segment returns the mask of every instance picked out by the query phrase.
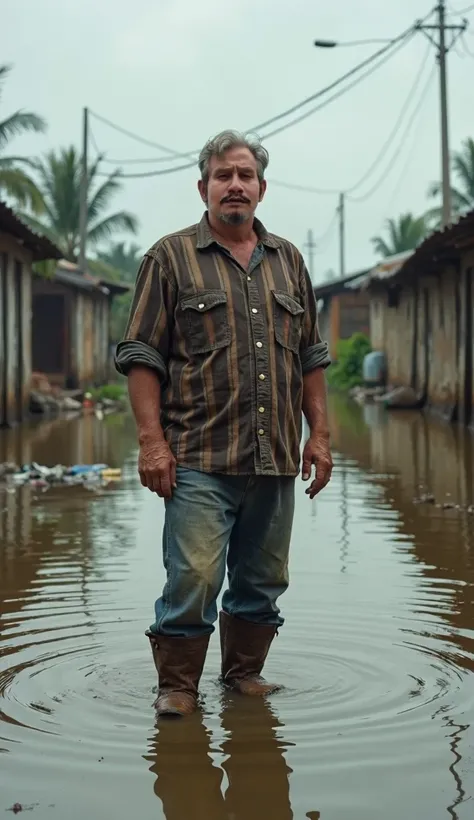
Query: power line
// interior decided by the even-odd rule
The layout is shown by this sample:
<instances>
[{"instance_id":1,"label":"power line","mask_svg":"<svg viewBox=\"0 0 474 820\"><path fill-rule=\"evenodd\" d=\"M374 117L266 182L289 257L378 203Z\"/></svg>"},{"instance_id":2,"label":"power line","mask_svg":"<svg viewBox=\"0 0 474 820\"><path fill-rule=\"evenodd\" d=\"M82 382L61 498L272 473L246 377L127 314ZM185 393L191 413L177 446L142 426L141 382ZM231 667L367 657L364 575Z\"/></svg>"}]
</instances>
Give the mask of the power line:
<instances>
[{"instance_id":1,"label":"power line","mask_svg":"<svg viewBox=\"0 0 474 820\"><path fill-rule=\"evenodd\" d=\"M299 123L328 105L333 101L337 99L357 85L364 79L369 76L384 64L407 43L410 37L406 37L403 41L399 41L397 45L389 54L385 54L377 65L371 67L362 75L358 77L343 89L337 92L327 99L318 105L305 112L296 118L266 134L263 137L264 140L276 135Z\"/></svg>"},{"instance_id":2,"label":"power line","mask_svg":"<svg viewBox=\"0 0 474 820\"><path fill-rule=\"evenodd\" d=\"M461 15L466 14L474 10L474 4L471 5L463 9L457 10L452 7L450 3L449 6L450 10L450 14L455 15Z\"/></svg>"},{"instance_id":3,"label":"power line","mask_svg":"<svg viewBox=\"0 0 474 820\"><path fill-rule=\"evenodd\" d=\"M373 63L380 57L384 58L375 66L323 103L291 121L262 136L263 140L275 135L288 128L292 127L313 114L349 90L383 64L405 44L415 32L415 27L413 26L400 35L349 71L327 86L277 115L253 127L250 131L257 131L295 112L309 103L319 98L359 72L363 68ZM147 145L151 145L169 153L175 158L192 157L197 151L181 153L167 147L144 138L130 131L91 111L90 113L98 119L118 131ZM195 166L195 161L161 170L131 174L122 174L121 178L142 178L148 176L159 176Z\"/></svg>"},{"instance_id":4,"label":"power line","mask_svg":"<svg viewBox=\"0 0 474 820\"><path fill-rule=\"evenodd\" d=\"M422 78L424 70L430 54L430 46L428 46L426 53L420 64L420 68L411 87L394 126L387 139L383 144L381 149L377 156L369 168L361 178L350 188L346 190L346 193L352 193L364 183L372 174L386 154L386 152L397 134L407 112L413 97L417 90Z\"/></svg>"},{"instance_id":5,"label":"power line","mask_svg":"<svg viewBox=\"0 0 474 820\"><path fill-rule=\"evenodd\" d=\"M177 159L180 158L182 159L191 157L195 152L186 152L182 153L162 144L152 141L124 128L91 110L89 108L89 113L97 119L115 130L145 145L157 148L160 150L173 156Z\"/></svg>"},{"instance_id":6,"label":"power line","mask_svg":"<svg viewBox=\"0 0 474 820\"><path fill-rule=\"evenodd\" d=\"M422 106L426 99L428 90L433 79L436 67L434 67L429 76L427 82L423 88L422 93L415 107L404 131L402 135L398 146L385 169L383 173L369 191L362 195L357 197L348 197L353 202L363 202L368 200L379 188L381 184L394 165L404 146L407 137L415 120L420 113Z\"/></svg>"},{"instance_id":7,"label":"power line","mask_svg":"<svg viewBox=\"0 0 474 820\"><path fill-rule=\"evenodd\" d=\"M332 195L339 193L339 189L325 189L291 183L289 182L278 180L269 177L266 181L274 185L292 190L322 195Z\"/></svg>"},{"instance_id":8,"label":"power line","mask_svg":"<svg viewBox=\"0 0 474 820\"><path fill-rule=\"evenodd\" d=\"M350 70L324 88L306 98L288 109L273 117L255 126L251 131L258 131L294 113L306 105L314 101L335 88L347 79L348 79L363 68L382 56L394 46L407 38L416 31L413 25L399 36L389 41L390 42Z\"/></svg>"}]
</instances>

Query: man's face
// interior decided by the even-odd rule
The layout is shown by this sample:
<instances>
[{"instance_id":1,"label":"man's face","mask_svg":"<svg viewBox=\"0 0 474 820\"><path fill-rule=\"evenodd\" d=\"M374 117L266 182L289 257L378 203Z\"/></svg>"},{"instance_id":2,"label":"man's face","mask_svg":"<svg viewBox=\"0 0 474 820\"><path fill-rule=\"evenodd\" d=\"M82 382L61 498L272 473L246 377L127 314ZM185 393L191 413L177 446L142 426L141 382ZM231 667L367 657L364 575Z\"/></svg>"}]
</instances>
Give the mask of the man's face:
<instances>
[{"instance_id":1,"label":"man's face","mask_svg":"<svg viewBox=\"0 0 474 820\"><path fill-rule=\"evenodd\" d=\"M228 225L240 225L253 218L257 205L263 198L266 188L266 181L260 182L257 175L257 164L255 158L249 149L242 147L238 147L227 150L223 157L212 156L209 165L209 178L207 184L200 180L198 186L202 199L206 203L209 213Z\"/></svg>"}]
</instances>

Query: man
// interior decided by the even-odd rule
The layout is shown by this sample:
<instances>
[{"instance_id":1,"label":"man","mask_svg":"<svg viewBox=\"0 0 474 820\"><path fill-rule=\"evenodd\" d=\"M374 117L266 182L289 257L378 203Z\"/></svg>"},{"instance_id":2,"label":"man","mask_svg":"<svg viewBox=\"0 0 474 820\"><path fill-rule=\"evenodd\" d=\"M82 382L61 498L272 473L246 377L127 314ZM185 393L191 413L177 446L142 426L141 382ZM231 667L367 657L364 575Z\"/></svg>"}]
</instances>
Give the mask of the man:
<instances>
[{"instance_id":1,"label":"man","mask_svg":"<svg viewBox=\"0 0 474 820\"><path fill-rule=\"evenodd\" d=\"M302 410L308 422L310 435L303 452L303 480L315 476L306 492L312 499L329 481L332 469L327 418L324 368L330 363L327 346L319 337L315 298L301 254L291 243L268 232L254 214L267 189L264 177L269 155L259 142L227 130L209 141L200 153L198 190L207 209L199 223L161 239L145 254L138 275L127 330L116 351L116 368L127 377L140 448L138 469L142 485L166 500L162 553L168 580L155 606L155 620L148 633L160 684L156 706L159 715L188 715L196 708L198 689L210 637L217 619L217 601L227 569L229 585L223 596L220 623L223 683L245 694L267 694L276 688L260 676L272 641L283 621L276 601L288 586L288 555L294 507L295 478L299 471Z\"/></svg>"}]
</instances>

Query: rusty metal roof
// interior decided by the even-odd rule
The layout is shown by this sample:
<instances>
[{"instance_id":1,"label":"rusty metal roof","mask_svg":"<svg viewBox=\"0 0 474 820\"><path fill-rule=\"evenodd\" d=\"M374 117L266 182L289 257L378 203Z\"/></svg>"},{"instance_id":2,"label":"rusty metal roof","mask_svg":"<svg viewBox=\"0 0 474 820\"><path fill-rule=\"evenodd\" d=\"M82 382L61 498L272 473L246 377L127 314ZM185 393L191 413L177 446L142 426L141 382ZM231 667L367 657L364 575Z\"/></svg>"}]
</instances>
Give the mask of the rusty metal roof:
<instances>
[{"instance_id":1,"label":"rusty metal roof","mask_svg":"<svg viewBox=\"0 0 474 820\"><path fill-rule=\"evenodd\" d=\"M319 285L315 285L313 289L316 299L324 298L326 296L333 296L338 294L347 289L356 290L359 286L359 281L363 280L369 271L367 269L353 273L341 278L332 279Z\"/></svg>"},{"instance_id":2,"label":"rusty metal roof","mask_svg":"<svg viewBox=\"0 0 474 820\"><path fill-rule=\"evenodd\" d=\"M64 259L61 259L57 267L54 278L64 284L72 286L79 289L90 291L99 291L105 295L118 295L131 291L130 285L108 280L104 278L95 276L87 272L83 274L80 269L79 265Z\"/></svg>"},{"instance_id":3,"label":"rusty metal roof","mask_svg":"<svg viewBox=\"0 0 474 820\"><path fill-rule=\"evenodd\" d=\"M0 232L11 235L26 248L31 251L35 261L40 261L50 259L60 259L62 254L60 250L46 237L36 232L24 223L13 210L0 200Z\"/></svg>"},{"instance_id":4,"label":"rusty metal roof","mask_svg":"<svg viewBox=\"0 0 474 820\"><path fill-rule=\"evenodd\" d=\"M387 281L387 285L395 284L400 279L407 274L412 275L422 271L426 264L435 265L459 256L460 251L474 246L474 210L472 210L450 226L433 232L414 250L393 256L383 260L371 269L365 279L363 286L368 287L372 284Z\"/></svg>"}]
</instances>

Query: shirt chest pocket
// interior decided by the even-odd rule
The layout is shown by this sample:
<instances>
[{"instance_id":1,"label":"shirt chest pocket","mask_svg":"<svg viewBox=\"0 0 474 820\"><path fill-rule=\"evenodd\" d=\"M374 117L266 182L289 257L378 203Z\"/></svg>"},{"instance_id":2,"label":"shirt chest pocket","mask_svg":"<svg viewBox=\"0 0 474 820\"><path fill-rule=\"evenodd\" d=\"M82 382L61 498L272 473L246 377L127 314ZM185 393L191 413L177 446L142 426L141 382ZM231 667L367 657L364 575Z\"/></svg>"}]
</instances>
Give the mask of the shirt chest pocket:
<instances>
[{"instance_id":1,"label":"shirt chest pocket","mask_svg":"<svg viewBox=\"0 0 474 820\"><path fill-rule=\"evenodd\" d=\"M304 309L298 301L287 293L280 291L272 291L273 297L273 313L275 337L279 344L295 353L299 353L300 340L301 338Z\"/></svg>"},{"instance_id":2,"label":"shirt chest pocket","mask_svg":"<svg viewBox=\"0 0 474 820\"><path fill-rule=\"evenodd\" d=\"M228 315L227 296L225 290L202 290L181 300L181 309L184 313L185 331L190 351L194 354L207 353L226 346L231 342L231 332Z\"/></svg>"}]
</instances>

